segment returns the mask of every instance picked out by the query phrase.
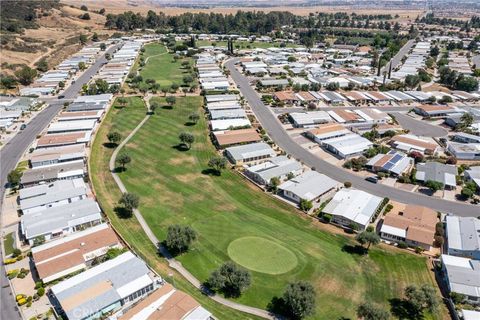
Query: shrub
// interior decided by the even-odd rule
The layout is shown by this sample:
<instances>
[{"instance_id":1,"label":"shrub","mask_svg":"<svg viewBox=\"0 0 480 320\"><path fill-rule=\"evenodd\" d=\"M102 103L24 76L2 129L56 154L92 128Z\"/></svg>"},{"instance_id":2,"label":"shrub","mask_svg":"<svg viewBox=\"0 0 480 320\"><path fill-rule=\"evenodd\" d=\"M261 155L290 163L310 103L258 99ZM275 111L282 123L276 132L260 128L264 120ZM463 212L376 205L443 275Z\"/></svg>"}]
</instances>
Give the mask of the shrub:
<instances>
[{"instance_id":1,"label":"shrub","mask_svg":"<svg viewBox=\"0 0 480 320\"><path fill-rule=\"evenodd\" d=\"M42 287L38 289L37 288L37 292L38 296L42 297L45 293L45 289Z\"/></svg>"},{"instance_id":2,"label":"shrub","mask_svg":"<svg viewBox=\"0 0 480 320\"><path fill-rule=\"evenodd\" d=\"M346 181L345 183L344 181L344 185L346 188L350 188L352 185L352 183L348 181Z\"/></svg>"},{"instance_id":3,"label":"shrub","mask_svg":"<svg viewBox=\"0 0 480 320\"><path fill-rule=\"evenodd\" d=\"M332 219L332 215L330 214L324 214L322 217L325 222L330 223Z\"/></svg>"},{"instance_id":4,"label":"shrub","mask_svg":"<svg viewBox=\"0 0 480 320\"><path fill-rule=\"evenodd\" d=\"M424 250L423 248L417 246L416 248L415 246L415 251L417 254L421 254Z\"/></svg>"},{"instance_id":5,"label":"shrub","mask_svg":"<svg viewBox=\"0 0 480 320\"><path fill-rule=\"evenodd\" d=\"M404 249L408 248L408 245L403 241L399 241L397 247L398 245L398 248Z\"/></svg>"}]
</instances>

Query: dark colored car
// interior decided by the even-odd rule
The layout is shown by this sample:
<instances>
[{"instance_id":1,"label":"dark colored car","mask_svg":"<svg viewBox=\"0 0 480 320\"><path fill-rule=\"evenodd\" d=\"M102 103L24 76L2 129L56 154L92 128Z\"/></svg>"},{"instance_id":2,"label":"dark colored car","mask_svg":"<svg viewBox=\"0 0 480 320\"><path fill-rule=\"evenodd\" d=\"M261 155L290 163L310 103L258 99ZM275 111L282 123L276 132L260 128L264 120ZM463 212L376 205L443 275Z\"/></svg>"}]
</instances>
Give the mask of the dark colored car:
<instances>
[{"instance_id":1,"label":"dark colored car","mask_svg":"<svg viewBox=\"0 0 480 320\"><path fill-rule=\"evenodd\" d=\"M379 179L378 178L374 176L369 176L371 177L367 177L365 180L372 183L377 183Z\"/></svg>"}]
</instances>

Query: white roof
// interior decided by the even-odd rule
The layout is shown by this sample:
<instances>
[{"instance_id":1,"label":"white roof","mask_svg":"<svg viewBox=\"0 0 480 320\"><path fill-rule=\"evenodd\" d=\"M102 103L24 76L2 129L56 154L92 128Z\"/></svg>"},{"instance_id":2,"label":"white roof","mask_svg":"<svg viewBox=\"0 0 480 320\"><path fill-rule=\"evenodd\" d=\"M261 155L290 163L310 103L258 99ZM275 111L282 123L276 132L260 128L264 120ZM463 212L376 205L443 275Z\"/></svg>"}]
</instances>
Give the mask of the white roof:
<instances>
[{"instance_id":1,"label":"white roof","mask_svg":"<svg viewBox=\"0 0 480 320\"><path fill-rule=\"evenodd\" d=\"M326 213L338 216L341 216L347 219L355 222L361 225L367 225L371 219L383 199L381 197L375 196L363 191L349 188L350 189L342 189L336 193L332 199L323 210Z\"/></svg>"},{"instance_id":2,"label":"white roof","mask_svg":"<svg viewBox=\"0 0 480 320\"><path fill-rule=\"evenodd\" d=\"M279 189L293 193L301 199L304 199L309 201L313 200L329 191L330 190L337 187L339 184L338 182L322 174L315 171L307 171L302 174L285 182L279 186Z\"/></svg>"},{"instance_id":3,"label":"white roof","mask_svg":"<svg viewBox=\"0 0 480 320\"><path fill-rule=\"evenodd\" d=\"M210 122L212 130L215 131L222 130L226 130L231 128L244 127L250 127L251 125L250 121L247 119L227 119L225 120L213 120Z\"/></svg>"},{"instance_id":4,"label":"white roof","mask_svg":"<svg viewBox=\"0 0 480 320\"><path fill-rule=\"evenodd\" d=\"M352 133L344 136L338 137L333 138L322 141L322 143L330 146L336 149L340 153L345 156L360 153L366 150L372 146L372 142L365 138L357 134Z\"/></svg>"},{"instance_id":5,"label":"white roof","mask_svg":"<svg viewBox=\"0 0 480 320\"><path fill-rule=\"evenodd\" d=\"M385 233L399 237L404 238L406 238L406 229L403 229L387 225L386 226L385 221L382 226L380 231L383 233Z\"/></svg>"}]
</instances>

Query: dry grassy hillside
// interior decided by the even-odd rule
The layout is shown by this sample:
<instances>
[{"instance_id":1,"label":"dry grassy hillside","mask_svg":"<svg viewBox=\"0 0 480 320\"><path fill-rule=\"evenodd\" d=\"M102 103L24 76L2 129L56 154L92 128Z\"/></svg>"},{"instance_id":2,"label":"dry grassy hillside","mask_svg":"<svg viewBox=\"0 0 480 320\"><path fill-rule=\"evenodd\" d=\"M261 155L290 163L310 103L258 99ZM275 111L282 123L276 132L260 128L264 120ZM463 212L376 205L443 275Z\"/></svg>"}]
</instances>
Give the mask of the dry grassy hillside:
<instances>
[{"instance_id":1,"label":"dry grassy hillside","mask_svg":"<svg viewBox=\"0 0 480 320\"><path fill-rule=\"evenodd\" d=\"M164 7L162 8L159 4L152 0L111 0L107 1L99 0L85 0L81 3L86 5L90 10L99 10L103 8L109 13L120 13L126 11L145 13L149 10L161 11L168 15L177 15L186 12L201 12L208 13L212 12L232 14L239 10L248 11L263 11L267 12L274 11L288 11L294 14L301 15L306 15L317 12L337 12L341 11L350 13L354 11L358 14L378 14L389 13L393 15L399 14L400 20L413 19L423 11L419 10L392 10L381 8L377 10L352 8L347 6L343 7L339 6L334 7L328 6L300 7L288 7L284 6L272 7L219 7L211 9L203 9ZM61 0L61 3L78 6L78 1L74 0Z\"/></svg>"},{"instance_id":2,"label":"dry grassy hillside","mask_svg":"<svg viewBox=\"0 0 480 320\"><path fill-rule=\"evenodd\" d=\"M80 48L79 39L79 34L86 34L91 35L96 31L100 36L111 31L104 30L105 17L89 11L90 20L83 20L78 17L86 12L85 11L67 6L62 6L58 9L51 9L48 16L43 16L35 21L40 27L37 29L24 29L23 34L5 34L1 37L7 39L2 46L2 54L1 58L2 68L2 72L9 73L13 72L15 65L26 64L33 67L36 62L45 56L49 65L53 67L66 57L75 52Z\"/></svg>"}]
</instances>

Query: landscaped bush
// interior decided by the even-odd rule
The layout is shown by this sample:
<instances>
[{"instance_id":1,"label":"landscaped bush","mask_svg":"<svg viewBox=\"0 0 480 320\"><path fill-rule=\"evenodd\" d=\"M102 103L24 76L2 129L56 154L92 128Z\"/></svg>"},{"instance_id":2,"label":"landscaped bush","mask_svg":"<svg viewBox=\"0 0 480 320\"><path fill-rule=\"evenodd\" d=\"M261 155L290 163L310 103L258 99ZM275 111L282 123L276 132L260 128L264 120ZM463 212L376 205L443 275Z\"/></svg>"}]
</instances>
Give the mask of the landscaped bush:
<instances>
[{"instance_id":1,"label":"landscaped bush","mask_svg":"<svg viewBox=\"0 0 480 320\"><path fill-rule=\"evenodd\" d=\"M403 249L409 248L408 247L408 245L403 241L399 241L397 247Z\"/></svg>"}]
</instances>

